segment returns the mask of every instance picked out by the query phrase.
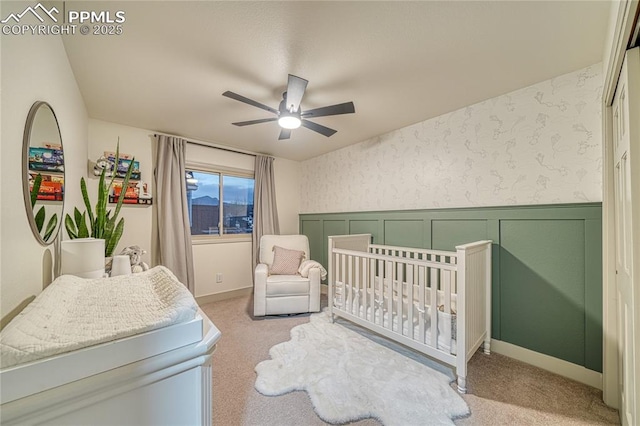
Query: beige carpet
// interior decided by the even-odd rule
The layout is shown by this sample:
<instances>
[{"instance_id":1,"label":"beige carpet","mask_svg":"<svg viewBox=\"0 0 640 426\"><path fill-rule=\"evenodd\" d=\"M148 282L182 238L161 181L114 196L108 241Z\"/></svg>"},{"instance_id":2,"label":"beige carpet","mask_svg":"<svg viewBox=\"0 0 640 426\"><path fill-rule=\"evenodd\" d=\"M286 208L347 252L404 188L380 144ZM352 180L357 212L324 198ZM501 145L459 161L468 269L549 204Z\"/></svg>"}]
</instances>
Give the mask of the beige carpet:
<instances>
[{"instance_id":1,"label":"beige carpet","mask_svg":"<svg viewBox=\"0 0 640 426\"><path fill-rule=\"evenodd\" d=\"M257 363L269 358L268 351L275 344L289 340L290 328L309 320L309 315L267 317L255 319L251 316L253 300L250 296L246 296L203 305L202 309L223 333L213 357L213 413L214 425L279 425L326 425L316 416L306 393L301 391L277 397L267 397L260 394L253 388L256 376L254 368ZM454 421L459 425L604 425L619 424L617 412L605 406L602 401L600 391L497 354L487 356L478 352L469 363L468 380L469 393L463 396L471 410L471 416ZM380 425L376 419L366 419L351 424L360 425Z\"/></svg>"}]
</instances>

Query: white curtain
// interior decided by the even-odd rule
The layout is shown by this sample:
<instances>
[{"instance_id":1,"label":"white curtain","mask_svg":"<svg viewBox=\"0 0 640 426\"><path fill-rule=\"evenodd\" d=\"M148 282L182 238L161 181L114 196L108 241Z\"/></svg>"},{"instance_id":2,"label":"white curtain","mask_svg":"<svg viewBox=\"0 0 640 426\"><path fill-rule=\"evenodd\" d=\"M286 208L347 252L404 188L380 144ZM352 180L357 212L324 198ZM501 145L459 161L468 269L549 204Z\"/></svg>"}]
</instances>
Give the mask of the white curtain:
<instances>
[{"instance_id":1,"label":"white curtain","mask_svg":"<svg viewBox=\"0 0 640 426\"><path fill-rule=\"evenodd\" d=\"M157 263L165 266L170 269L183 284L194 294L195 283L190 225L188 212L186 191L185 170L186 141L180 138L162 135L156 135L157 143L157 150L155 174L156 184L156 206L157 230L155 251Z\"/></svg>"},{"instance_id":2,"label":"white curtain","mask_svg":"<svg viewBox=\"0 0 640 426\"><path fill-rule=\"evenodd\" d=\"M261 235L277 235L280 233L276 201L275 184L273 164L275 158L262 155L256 155L255 164L254 211L253 234L253 245L252 256L254 270L258 263L259 257L259 246Z\"/></svg>"}]
</instances>

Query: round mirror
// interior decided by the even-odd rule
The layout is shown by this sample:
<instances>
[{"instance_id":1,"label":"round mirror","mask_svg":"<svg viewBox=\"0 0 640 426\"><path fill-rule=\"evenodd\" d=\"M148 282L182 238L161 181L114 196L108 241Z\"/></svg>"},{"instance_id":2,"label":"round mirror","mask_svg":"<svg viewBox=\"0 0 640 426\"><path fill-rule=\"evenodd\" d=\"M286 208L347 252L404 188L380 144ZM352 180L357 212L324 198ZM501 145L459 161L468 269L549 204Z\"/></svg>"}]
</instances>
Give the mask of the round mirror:
<instances>
[{"instance_id":1,"label":"round mirror","mask_svg":"<svg viewBox=\"0 0 640 426\"><path fill-rule=\"evenodd\" d=\"M25 126L23 142L23 189L26 212L33 232L37 240L43 245L51 244L57 236L61 225L64 202L64 162L62 141L57 120L54 111L47 102L37 101L30 109Z\"/></svg>"}]
</instances>

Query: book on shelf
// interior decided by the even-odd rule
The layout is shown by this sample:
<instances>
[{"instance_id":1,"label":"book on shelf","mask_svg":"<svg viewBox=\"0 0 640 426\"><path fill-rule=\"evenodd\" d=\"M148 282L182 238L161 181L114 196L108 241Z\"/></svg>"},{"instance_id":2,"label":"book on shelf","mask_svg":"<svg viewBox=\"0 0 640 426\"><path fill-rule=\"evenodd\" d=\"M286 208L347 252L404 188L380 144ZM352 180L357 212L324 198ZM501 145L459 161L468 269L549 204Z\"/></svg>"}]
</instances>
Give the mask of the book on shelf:
<instances>
[{"instance_id":1,"label":"book on shelf","mask_svg":"<svg viewBox=\"0 0 640 426\"><path fill-rule=\"evenodd\" d=\"M125 192L123 204L138 204L149 205L153 203L148 189L148 184L144 182L129 182ZM109 203L117 203L118 200L122 192L122 182L114 182L112 189L112 192L109 197Z\"/></svg>"}]
</instances>

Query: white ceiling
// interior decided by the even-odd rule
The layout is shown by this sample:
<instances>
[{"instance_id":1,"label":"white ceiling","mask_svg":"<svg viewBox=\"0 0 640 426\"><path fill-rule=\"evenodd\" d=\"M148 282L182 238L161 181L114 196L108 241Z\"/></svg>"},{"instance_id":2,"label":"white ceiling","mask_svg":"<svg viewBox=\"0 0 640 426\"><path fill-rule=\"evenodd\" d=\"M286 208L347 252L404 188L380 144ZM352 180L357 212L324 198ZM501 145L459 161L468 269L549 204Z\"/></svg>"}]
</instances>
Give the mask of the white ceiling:
<instances>
[{"instance_id":1,"label":"white ceiling","mask_svg":"<svg viewBox=\"0 0 640 426\"><path fill-rule=\"evenodd\" d=\"M295 160L307 159L505 93L600 62L604 46L610 3L594 1L506 1L276 2L149 2L67 2L66 9L125 11L126 17L121 36L76 35L64 37L64 43L90 117L98 119L208 141ZM301 106L304 110L353 100L357 113L312 120L339 131L330 139L304 128L293 131L290 141L278 141L279 127L274 122L244 127L232 126L232 122L271 117L269 112L220 96L227 89L277 109L289 72L310 81Z\"/></svg>"}]
</instances>

